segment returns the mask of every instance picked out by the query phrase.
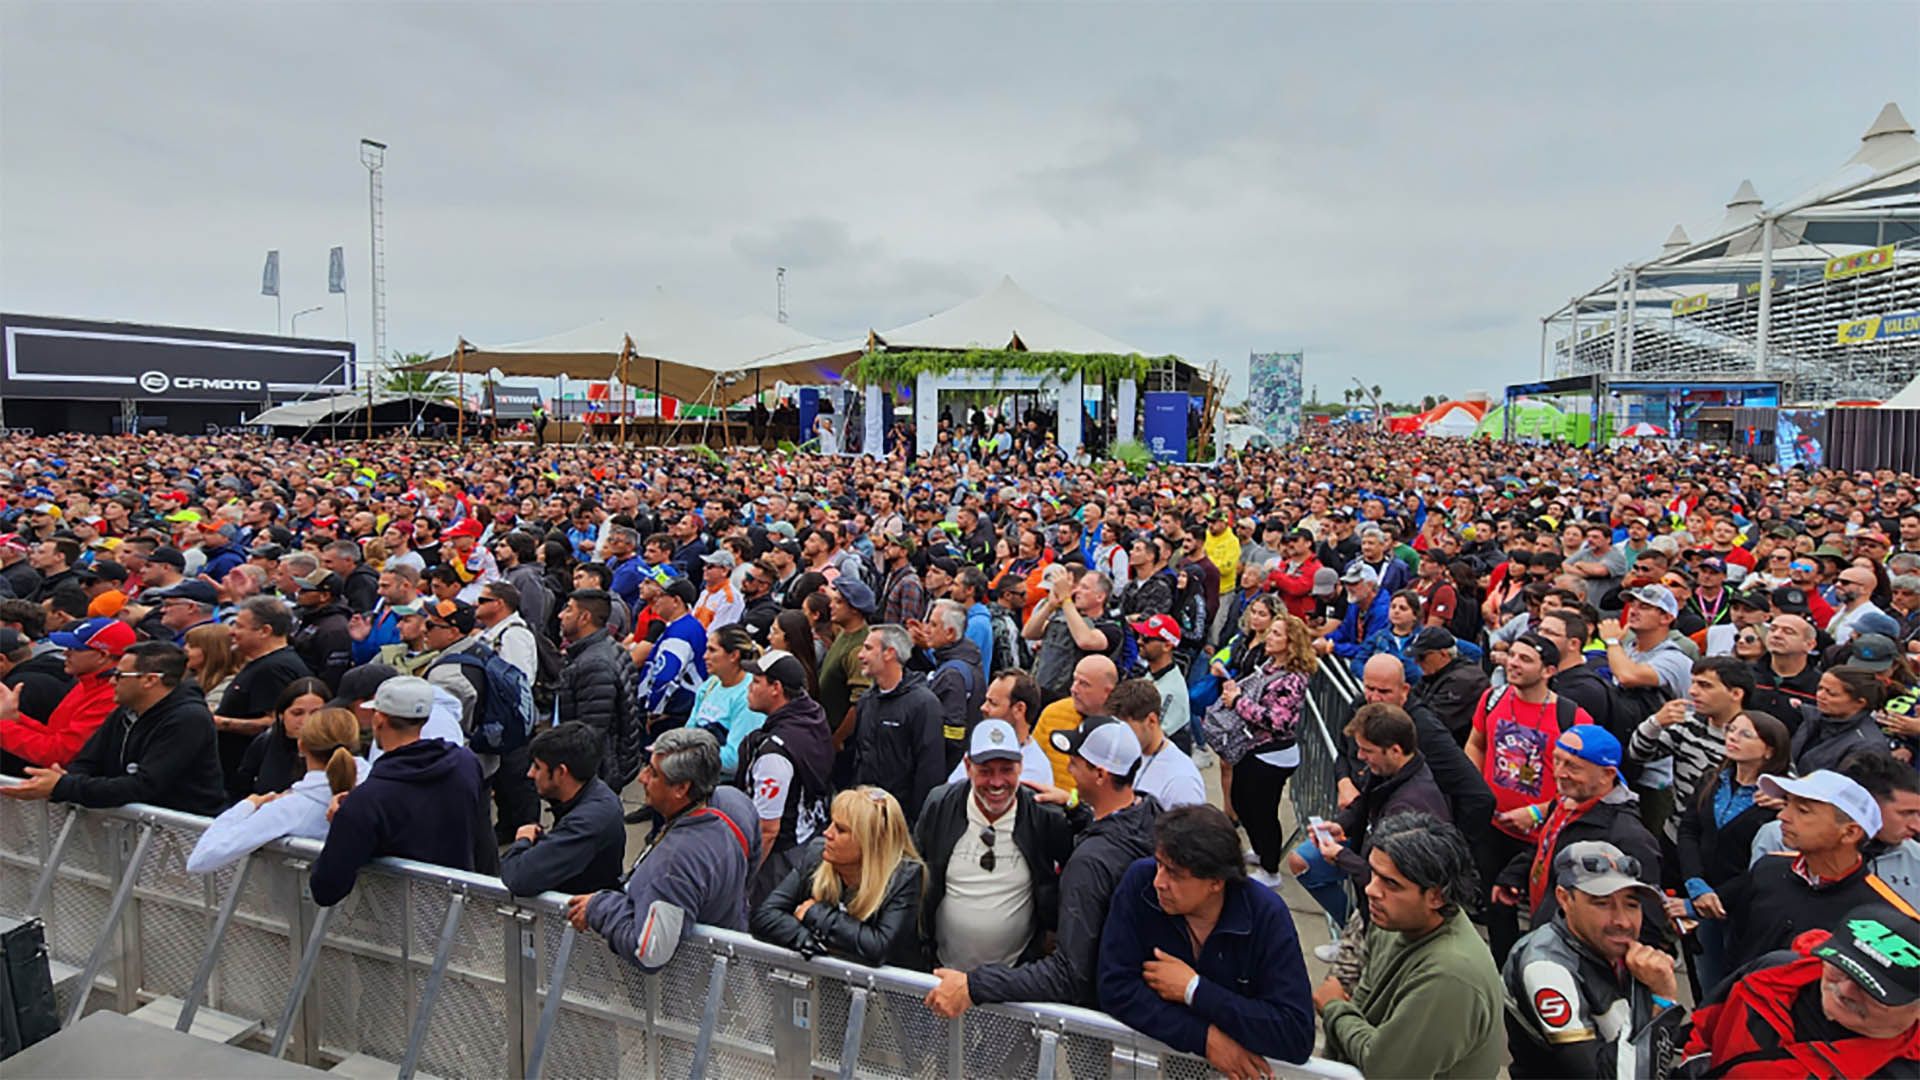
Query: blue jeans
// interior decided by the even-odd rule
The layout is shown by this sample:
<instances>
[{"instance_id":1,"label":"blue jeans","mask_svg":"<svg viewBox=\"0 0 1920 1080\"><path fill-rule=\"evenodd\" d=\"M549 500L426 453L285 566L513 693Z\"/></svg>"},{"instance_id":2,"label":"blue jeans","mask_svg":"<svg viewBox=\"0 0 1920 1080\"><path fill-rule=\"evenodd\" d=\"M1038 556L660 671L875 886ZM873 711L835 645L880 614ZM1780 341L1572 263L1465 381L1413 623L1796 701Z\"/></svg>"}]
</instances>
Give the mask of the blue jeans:
<instances>
[{"instance_id":1,"label":"blue jeans","mask_svg":"<svg viewBox=\"0 0 1920 1080\"><path fill-rule=\"evenodd\" d=\"M1310 840L1299 845L1295 850L1307 863L1307 869L1295 879L1323 908L1336 925L1344 926L1350 914L1350 905L1347 887L1350 879L1346 873L1325 860L1316 846Z\"/></svg>"}]
</instances>

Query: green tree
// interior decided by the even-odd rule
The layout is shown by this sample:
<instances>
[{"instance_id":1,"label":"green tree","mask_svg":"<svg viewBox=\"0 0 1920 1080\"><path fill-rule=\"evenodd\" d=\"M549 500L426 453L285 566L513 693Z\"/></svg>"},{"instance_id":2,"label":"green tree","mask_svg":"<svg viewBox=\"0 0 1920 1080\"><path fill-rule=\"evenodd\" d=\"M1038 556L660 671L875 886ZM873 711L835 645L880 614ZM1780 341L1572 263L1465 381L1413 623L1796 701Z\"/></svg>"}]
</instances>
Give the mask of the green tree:
<instances>
[{"instance_id":1,"label":"green tree","mask_svg":"<svg viewBox=\"0 0 1920 1080\"><path fill-rule=\"evenodd\" d=\"M407 353L395 352L394 357L395 366L384 373L379 386L384 391L433 397L451 397L458 393L457 381L446 373L406 370L412 365L432 359L431 353Z\"/></svg>"}]
</instances>

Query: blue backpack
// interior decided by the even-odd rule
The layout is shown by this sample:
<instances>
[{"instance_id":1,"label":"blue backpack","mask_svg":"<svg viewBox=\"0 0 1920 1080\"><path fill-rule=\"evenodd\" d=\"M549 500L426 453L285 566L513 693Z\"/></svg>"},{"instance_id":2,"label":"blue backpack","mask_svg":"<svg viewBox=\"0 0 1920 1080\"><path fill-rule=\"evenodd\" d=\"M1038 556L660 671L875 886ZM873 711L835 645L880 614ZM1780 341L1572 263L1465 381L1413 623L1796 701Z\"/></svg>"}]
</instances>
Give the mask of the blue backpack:
<instances>
[{"instance_id":1,"label":"blue backpack","mask_svg":"<svg viewBox=\"0 0 1920 1080\"><path fill-rule=\"evenodd\" d=\"M440 658L429 668L451 663L460 665L478 690L472 728L468 736L470 749L481 753L502 754L524 746L531 736L535 713L531 686L524 673L483 645L476 645L465 651Z\"/></svg>"}]
</instances>

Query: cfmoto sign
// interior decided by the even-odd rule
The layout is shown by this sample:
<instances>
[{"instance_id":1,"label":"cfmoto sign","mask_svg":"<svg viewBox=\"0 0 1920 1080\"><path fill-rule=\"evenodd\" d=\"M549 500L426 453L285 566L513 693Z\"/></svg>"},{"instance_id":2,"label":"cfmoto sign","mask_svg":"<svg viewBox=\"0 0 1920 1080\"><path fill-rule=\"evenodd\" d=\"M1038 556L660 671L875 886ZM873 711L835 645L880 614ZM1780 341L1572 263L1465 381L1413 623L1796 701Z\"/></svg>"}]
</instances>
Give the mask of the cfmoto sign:
<instances>
[{"instance_id":1,"label":"cfmoto sign","mask_svg":"<svg viewBox=\"0 0 1920 1080\"><path fill-rule=\"evenodd\" d=\"M174 377L157 370L147 370L138 377L138 385L145 392L151 394L163 394L171 389L215 391L258 392L262 390L264 384L257 380L195 377L189 376Z\"/></svg>"}]
</instances>

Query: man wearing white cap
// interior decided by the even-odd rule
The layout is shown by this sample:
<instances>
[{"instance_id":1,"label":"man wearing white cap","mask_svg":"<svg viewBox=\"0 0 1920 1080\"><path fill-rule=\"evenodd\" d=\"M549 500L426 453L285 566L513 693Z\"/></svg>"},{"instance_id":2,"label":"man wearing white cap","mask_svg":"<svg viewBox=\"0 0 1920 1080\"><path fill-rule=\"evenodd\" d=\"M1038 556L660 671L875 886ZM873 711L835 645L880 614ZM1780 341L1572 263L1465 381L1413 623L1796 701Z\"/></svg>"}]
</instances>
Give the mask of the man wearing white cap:
<instances>
[{"instance_id":1,"label":"man wearing white cap","mask_svg":"<svg viewBox=\"0 0 1920 1080\"><path fill-rule=\"evenodd\" d=\"M1874 874L1862 851L1883 825L1879 805L1861 784L1835 771L1818 770L1799 778L1763 776L1760 781L1761 794L1786 801L1778 813L1783 842L1794 851L1766 856L1719 890L1728 916L1727 967L1732 970L1770 951L1788 948L1799 933L1830 926L1857 905L1876 902L1905 906L1892 888Z\"/></svg>"},{"instance_id":2,"label":"man wearing white cap","mask_svg":"<svg viewBox=\"0 0 1920 1080\"><path fill-rule=\"evenodd\" d=\"M421 727L434 711L435 687L425 679L404 675L381 682L373 700L373 736L383 752L364 781L339 799L325 847L312 866L311 891L316 904L335 905L351 891L360 869L374 858L390 855L465 870L474 869L483 780L480 763L468 749L435 739L421 739Z\"/></svg>"},{"instance_id":3,"label":"man wearing white cap","mask_svg":"<svg viewBox=\"0 0 1920 1080\"><path fill-rule=\"evenodd\" d=\"M1057 874L1072 852L1072 834L1062 810L1038 802L1033 791L1020 782L1023 756L1015 729L1004 720L987 719L974 726L965 758L966 781L938 787L928 798L915 829L915 841L927 865L928 875L922 905L922 924L931 956L942 966L965 969L988 963L1011 964L1040 956L1046 933L1051 929L1059 900Z\"/></svg>"},{"instance_id":4,"label":"man wearing white cap","mask_svg":"<svg viewBox=\"0 0 1920 1080\"><path fill-rule=\"evenodd\" d=\"M942 967L933 972L941 981L924 1000L937 1015L955 1018L977 1003L1049 1001L1094 1006L1100 940L1117 883L1130 864L1153 853L1153 824L1161 809L1152 797L1135 794L1130 783L1141 756L1137 739L1129 726L1109 716L1094 716L1075 728L1056 730L1048 736L1058 753L1067 754L1079 801L1091 809L1094 819L1083 831L1060 876L1060 902L1055 951L1042 958L1016 967L993 963L968 972Z\"/></svg>"}]
</instances>

